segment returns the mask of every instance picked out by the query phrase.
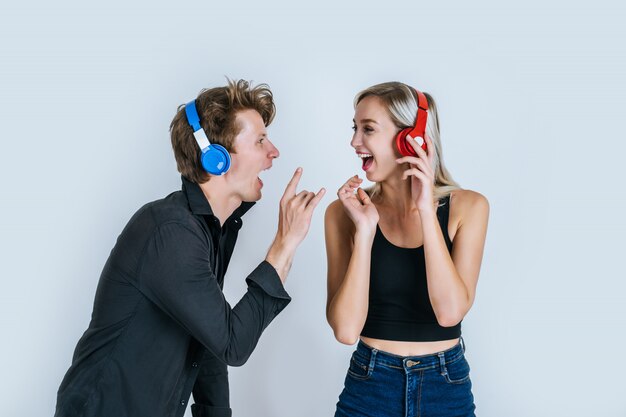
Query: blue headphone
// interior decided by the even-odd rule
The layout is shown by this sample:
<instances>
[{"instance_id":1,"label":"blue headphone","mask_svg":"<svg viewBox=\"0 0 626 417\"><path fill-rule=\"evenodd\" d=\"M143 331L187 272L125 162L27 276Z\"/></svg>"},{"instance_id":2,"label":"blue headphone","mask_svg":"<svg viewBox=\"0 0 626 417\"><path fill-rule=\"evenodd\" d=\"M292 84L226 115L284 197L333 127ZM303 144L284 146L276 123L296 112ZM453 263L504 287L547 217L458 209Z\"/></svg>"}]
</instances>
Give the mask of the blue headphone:
<instances>
[{"instance_id":1,"label":"blue headphone","mask_svg":"<svg viewBox=\"0 0 626 417\"><path fill-rule=\"evenodd\" d=\"M185 111L188 123L192 127L194 136L201 150L200 160L204 170L213 175L221 175L225 173L229 170L231 163L231 158L227 150L222 146L218 144L211 144L205 132L200 125L200 120L196 108L195 100L186 104Z\"/></svg>"}]
</instances>

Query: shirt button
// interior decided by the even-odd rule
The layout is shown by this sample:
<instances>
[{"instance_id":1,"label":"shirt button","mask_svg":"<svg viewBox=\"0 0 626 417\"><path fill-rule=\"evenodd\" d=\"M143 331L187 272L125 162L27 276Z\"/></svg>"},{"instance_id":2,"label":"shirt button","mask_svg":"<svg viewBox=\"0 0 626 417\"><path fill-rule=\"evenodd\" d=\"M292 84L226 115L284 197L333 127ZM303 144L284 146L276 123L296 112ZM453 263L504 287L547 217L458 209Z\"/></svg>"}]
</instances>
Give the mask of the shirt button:
<instances>
[{"instance_id":1,"label":"shirt button","mask_svg":"<svg viewBox=\"0 0 626 417\"><path fill-rule=\"evenodd\" d=\"M192 367L197 368L198 366L197 362L193 362L192 365Z\"/></svg>"},{"instance_id":2,"label":"shirt button","mask_svg":"<svg viewBox=\"0 0 626 417\"><path fill-rule=\"evenodd\" d=\"M181 406L185 406L186 404L185 400L181 400L180 402Z\"/></svg>"}]
</instances>

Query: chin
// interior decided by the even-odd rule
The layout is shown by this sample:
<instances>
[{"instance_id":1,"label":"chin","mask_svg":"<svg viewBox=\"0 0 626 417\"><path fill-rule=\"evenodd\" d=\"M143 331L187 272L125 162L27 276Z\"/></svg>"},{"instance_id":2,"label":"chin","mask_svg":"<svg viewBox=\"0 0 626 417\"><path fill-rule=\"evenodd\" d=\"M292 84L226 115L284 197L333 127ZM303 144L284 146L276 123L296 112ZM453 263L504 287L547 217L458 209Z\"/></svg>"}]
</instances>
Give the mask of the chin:
<instances>
[{"instance_id":1,"label":"chin","mask_svg":"<svg viewBox=\"0 0 626 417\"><path fill-rule=\"evenodd\" d=\"M370 182L375 183L380 183L388 180L393 177L393 174L388 173L387 175L383 175L382 173L375 173L369 174L368 176L366 173L366 177Z\"/></svg>"},{"instance_id":2,"label":"chin","mask_svg":"<svg viewBox=\"0 0 626 417\"><path fill-rule=\"evenodd\" d=\"M251 191L244 191L246 192L242 192L238 193L238 195L239 199L243 202L254 202L260 200L261 196L259 192Z\"/></svg>"},{"instance_id":3,"label":"chin","mask_svg":"<svg viewBox=\"0 0 626 417\"><path fill-rule=\"evenodd\" d=\"M368 171L365 172L365 176L369 182L379 182L383 180L382 178L374 172Z\"/></svg>"},{"instance_id":4,"label":"chin","mask_svg":"<svg viewBox=\"0 0 626 417\"><path fill-rule=\"evenodd\" d=\"M253 202L254 201L258 201L262 198L262 194L261 190L253 190L248 193L247 194L247 199L243 201Z\"/></svg>"}]
</instances>

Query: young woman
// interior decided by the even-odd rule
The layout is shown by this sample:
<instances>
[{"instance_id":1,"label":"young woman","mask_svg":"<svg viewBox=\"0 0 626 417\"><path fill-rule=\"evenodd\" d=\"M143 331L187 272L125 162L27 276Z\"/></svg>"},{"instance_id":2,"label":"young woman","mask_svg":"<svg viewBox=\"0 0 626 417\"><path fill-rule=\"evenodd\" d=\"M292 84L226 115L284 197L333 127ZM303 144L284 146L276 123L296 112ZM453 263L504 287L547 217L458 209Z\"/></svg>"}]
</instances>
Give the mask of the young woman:
<instances>
[{"instance_id":1,"label":"young woman","mask_svg":"<svg viewBox=\"0 0 626 417\"><path fill-rule=\"evenodd\" d=\"M402 83L392 82L373 86L359 93L355 100L354 134L351 143L362 163L366 178L376 184L366 192L359 187L363 180L355 174L338 191L338 199L328 207L325 218L328 271L327 319L338 341L351 345L359 341L351 360L335 416L474 416L475 409L460 324L473 303L486 236L489 208L487 199L478 192L463 189L452 179L443 162L436 105L432 97ZM397 139L400 130L413 127L425 115L427 119L424 137ZM411 146L417 156L401 156L398 146ZM418 101L425 106L418 116Z\"/></svg>"}]
</instances>

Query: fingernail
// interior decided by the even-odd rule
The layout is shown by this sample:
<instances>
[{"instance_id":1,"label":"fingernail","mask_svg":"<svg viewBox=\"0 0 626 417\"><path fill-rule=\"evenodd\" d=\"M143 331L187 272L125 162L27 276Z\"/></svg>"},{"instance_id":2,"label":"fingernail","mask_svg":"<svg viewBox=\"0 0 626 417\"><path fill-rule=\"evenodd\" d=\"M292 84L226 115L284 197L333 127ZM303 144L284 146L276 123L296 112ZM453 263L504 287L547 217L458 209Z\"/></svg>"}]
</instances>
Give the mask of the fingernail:
<instances>
[{"instance_id":1,"label":"fingernail","mask_svg":"<svg viewBox=\"0 0 626 417\"><path fill-rule=\"evenodd\" d=\"M301 166L300 168L299 166L296 170L296 172L301 172L302 170Z\"/></svg>"}]
</instances>

